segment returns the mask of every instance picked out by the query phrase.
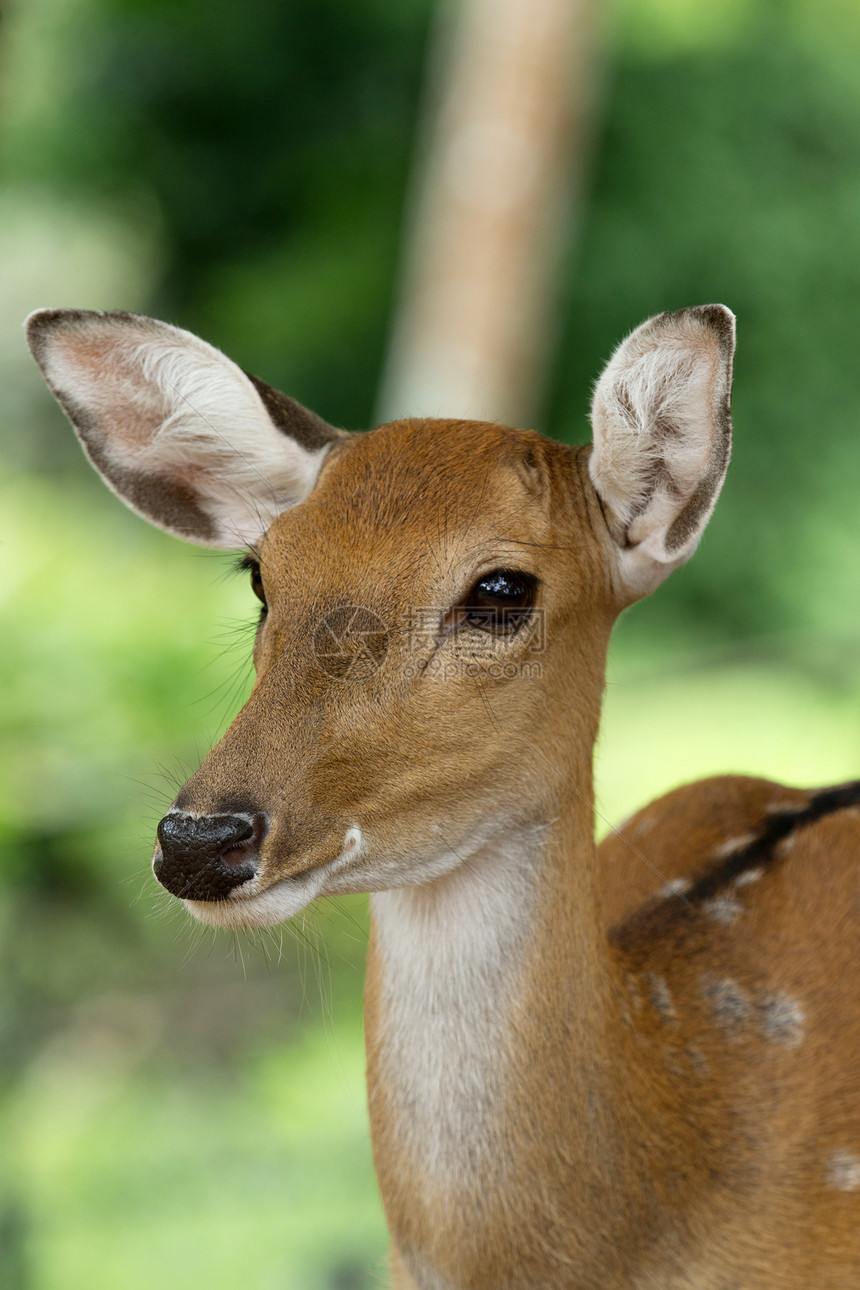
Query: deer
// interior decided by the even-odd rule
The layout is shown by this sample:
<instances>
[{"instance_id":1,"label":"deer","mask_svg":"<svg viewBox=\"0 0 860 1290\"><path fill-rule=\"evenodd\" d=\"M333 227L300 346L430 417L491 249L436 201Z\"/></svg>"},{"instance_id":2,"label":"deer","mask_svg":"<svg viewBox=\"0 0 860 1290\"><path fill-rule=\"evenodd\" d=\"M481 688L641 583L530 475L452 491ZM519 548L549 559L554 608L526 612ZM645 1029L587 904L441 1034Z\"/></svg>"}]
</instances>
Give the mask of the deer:
<instances>
[{"instance_id":1,"label":"deer","mask_svg":"<svg viewBox=\"0 0 860 1290\"><path fill-rule=\"evenodd\" d=\"M613 622L693 555L729 466L735 317L724 305L706 305L652 316L620 342L594 387L591 446L574 446L492 422L406 418L360 434L338 430L183 329L129 313L40 309L26 323L32 354L104 482L144 519L193 544L240 551L259 605L254 686L245 705L159 822L153 864L156 880L197 919L215 928L255 929L287 921L318 897L369 892L371 921L365 999L368 1102L374 1163L390 1235L390 1283L399 1290L829 1290L860 1285L860 1017L855 958L860 922L860 783L811 790L730 774L672 789L595 846L592 761Z\"/></svg>"}]
</instances>

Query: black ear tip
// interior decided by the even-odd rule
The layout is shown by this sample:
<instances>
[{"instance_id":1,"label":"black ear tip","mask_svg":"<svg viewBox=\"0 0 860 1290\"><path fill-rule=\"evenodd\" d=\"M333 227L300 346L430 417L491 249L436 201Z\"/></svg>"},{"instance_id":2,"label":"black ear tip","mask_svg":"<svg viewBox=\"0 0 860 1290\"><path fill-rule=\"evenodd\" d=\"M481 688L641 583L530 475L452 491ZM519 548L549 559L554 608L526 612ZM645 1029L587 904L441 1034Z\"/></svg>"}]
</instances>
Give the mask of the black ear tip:
<instances>
[{"instance_id":1,"label":"black ear tip","mask_svg":"<svg viewBox=\"0 0 860 1290\"><path fill-rule=\"evenodd\" d=\"M63 311L50 308L41 308L31 312L25 320L23 326L28 347L33 357L40 366L46 337L55 328L59 316Z\"/></svg>"},{"instance_id":2,"label":"black ear tip","mask_svg":"<svg viewBox=\"0 0 860 1290\"><path fill-rule=\"evenodd\" d=\"M25 319L23 323L23 328L28 339L36 335L44 329L51 326L57 315L63 312L60 310L49 308L39 308L32 311Z\"/></svg>"},{"instance_id":3,"label":"black ear tip","mask_svg":"<svg viewBox=\"0 0 860 1290\"><path fill-rule=\"evenodd\" d=\"M731 309L720 303L712 303L663 313L648 321L644 326L650 328L655 328L658 333L664 329L675 330L680 325L694 321L703 324L716 334L724 350L734 351L736 337L736 318Z\"/></svg>"},{"instance_id":4,"label":"black ear tip","mask_svg":"<svg viewBox=\"0 0 860 1290\"><path fill-rule=\"evenodd\" d=\"M88 316L91 312L77 309L67 309L51 307L37 308L29 314L23 324L25 331L28 335L47 329L63 325L68 322L82 319Z\"/></svg>"},{"instance_id":5,"label":"black ear tip","mask_svg":"<svg viewBox=\"0 0 860 1290\"><path fill-rule=\"evenodd\" d=\"M50 307L33 310L25 320L23 326L28 347L39 366L44 367L43 359L47 357L49 344L52 338L59 338L62 332L72 333L81 332L86 328L112 327L119 324L151 329L160 325L149 319L124 311L110 311Z\"/></svg>"},{"instance_id":6,"label":"black ear tip","mask_svg":"<svg viewBox=\"0 0 860 1290\"><path fill-rule=\"evenodd\" d=\"M32 311L26 318L23 325L28 346L34 358L40 363L45 344L51 335L70 323L78 321L87 316L88 311L73 309L51 308L42 308Z\"/></svg>"},{"instance_id":7,"label":"black ear tip","mask_svg":"<svg viewBox=\"0 0 860 1290\"><path fill-rule=\"evenodd\" d=\"M722 304L717 303L700 306L691 311L696 314L705 322L720 334L721 338L733 341L736 333L736 316L728 307Z\"/></svg>"}]
</instances>

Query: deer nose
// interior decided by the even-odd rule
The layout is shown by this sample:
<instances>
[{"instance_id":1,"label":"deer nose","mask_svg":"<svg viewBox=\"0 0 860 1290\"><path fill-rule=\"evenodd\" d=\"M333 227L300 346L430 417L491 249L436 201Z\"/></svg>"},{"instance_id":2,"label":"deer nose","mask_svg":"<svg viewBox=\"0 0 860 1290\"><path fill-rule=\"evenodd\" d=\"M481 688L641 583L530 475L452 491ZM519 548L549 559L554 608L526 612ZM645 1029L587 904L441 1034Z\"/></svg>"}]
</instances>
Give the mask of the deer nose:
<instances>
[{"instance_id":1,"label":"deer nose","mask_svg":"<svg viewBox=\"0 0 860 1290\"><path fill-rule=\"evenodd\" d=\"M199 816L173 810L160 821L157 830L160 849L153 862L154 875L169 892L183 899L214 901L226 899L234 888L256 875L258 850L266 831L266 819L262 814L250 815L219 814Z\"/></svg>"}]
</instances>

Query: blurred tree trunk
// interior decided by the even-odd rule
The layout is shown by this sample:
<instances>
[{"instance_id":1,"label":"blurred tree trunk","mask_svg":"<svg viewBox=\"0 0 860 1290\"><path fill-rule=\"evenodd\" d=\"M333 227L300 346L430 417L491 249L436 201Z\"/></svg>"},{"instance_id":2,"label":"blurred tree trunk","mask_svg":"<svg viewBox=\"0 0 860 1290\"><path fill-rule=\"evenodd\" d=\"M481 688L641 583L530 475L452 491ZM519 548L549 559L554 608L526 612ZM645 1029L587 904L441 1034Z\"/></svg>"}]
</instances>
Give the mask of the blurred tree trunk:
<instances>
[{"instance_id":1,"label":"blurred tree trunk","mask_svg":"<svg viewBox=\"0 0 860 1290\"><path fill-rule=\"evenodd\" d=\"M540 413L545 375L555 333L560 262L575 225L595 78L596 25L594 0L451 0L442 13L441 37L431 52L427 114L409 215L400 293L380 399L380 420L406 415L440 415L494 419L520 425L533 424Z\"/></svg>"}]
</instances>

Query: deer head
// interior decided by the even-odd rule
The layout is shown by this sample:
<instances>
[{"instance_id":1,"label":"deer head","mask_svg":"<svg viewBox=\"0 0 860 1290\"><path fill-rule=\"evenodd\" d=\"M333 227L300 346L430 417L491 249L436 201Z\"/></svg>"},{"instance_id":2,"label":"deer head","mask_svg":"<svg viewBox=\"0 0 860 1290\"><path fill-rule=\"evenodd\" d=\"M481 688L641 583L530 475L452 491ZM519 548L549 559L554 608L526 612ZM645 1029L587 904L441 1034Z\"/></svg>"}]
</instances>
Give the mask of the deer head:
<instances>
[{"instance_id":1,"label":"deer head","mask_svg":"<svg viewBox=\"0 0 860 1290\"><path fill-rule=\"evenodd\" d=\"M239 368L216 349L177 327L129 314L40 309L26 324L31 350L96 469L126 503L153 523L195 544L242 549L261 608L254 650L257 682L247 703L160 823L154 865L157 879L199 918L217 926L260 926L289 917L318 895L420 884L456 868L491 837L553 819L560 795L591 766L610 626L621 609L652 589L694 550L719 492L729 457L733 316L721 305L655 316L623 340L596 385L593 448L569 447L532 432L471 420L403 420L363 434L346 434Z\"/></svg>"}]
</instances>

